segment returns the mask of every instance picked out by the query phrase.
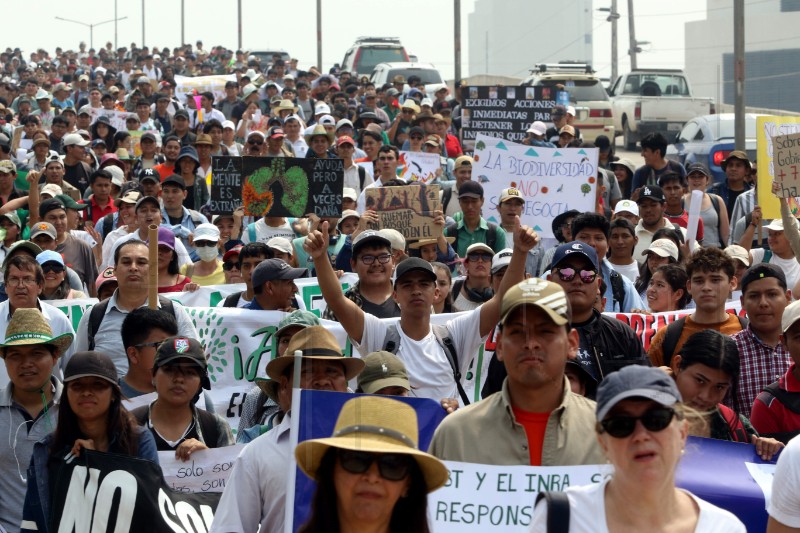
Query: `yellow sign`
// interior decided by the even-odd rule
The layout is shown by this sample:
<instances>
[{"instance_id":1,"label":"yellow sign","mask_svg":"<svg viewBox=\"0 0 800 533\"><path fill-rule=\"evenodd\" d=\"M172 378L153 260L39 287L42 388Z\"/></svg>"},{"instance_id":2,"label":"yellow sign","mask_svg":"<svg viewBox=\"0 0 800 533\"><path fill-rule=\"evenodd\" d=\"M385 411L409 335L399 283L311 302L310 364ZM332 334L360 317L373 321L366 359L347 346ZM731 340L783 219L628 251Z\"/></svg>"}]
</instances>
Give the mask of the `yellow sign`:
<instances>
[{"instance_id":1,"label":"yellow sign","mask_svg":"<svg viewBox=\"0 0 800 533\"><path fill-rule=\"evenodd\" d=\"M757 200L765 219L780 219L780 206L777 198L772 192L772 183L775 176L775 149L772 137L800 133L800 117L772 116L762 116L757 118L756 136L757 140L757 158L758 168L757 177L758 183ZM796 217L800 214L800 198L788 198L789 204Z\"/></svg>"}]
</instances>

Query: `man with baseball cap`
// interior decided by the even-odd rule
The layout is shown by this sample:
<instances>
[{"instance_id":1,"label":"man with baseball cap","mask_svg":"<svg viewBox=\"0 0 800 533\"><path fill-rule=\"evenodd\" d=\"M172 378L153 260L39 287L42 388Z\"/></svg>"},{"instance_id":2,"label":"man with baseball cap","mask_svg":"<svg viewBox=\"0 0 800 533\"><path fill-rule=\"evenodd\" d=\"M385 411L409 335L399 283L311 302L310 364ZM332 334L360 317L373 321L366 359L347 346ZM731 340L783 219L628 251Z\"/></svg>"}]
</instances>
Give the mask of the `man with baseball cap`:
<instances>
[{"instance_id":1,"label":"man with baseball cap","mask_svg":"<svg viewBox=\"0 0 800 533\"><path fill-rule=\"evenodd\" d=\"M64 194L70 196L74 201L81 201L81 192L75 187L64 179L65 171L64 164L60 156L51 153L46 159L44 169L45 182L39 185L40 191L47 184L53 184L59 186Z\"/></svg>"},{"instance_id":2,"label":"man with baseball cap","mask_svg":"<svg viewBox=\"0 0 800 533\"><path fill-rule=\"evenodd\" d=\"M628 220L634 227L638 225L640 219L639 214L639 208L636 202L627 199L623 199L616 204L612 218L612 221L618 218L622 218Z\"/></svg>"},{"instance_id":3,"label":"man with baseball cap","mask_svg":"<svg viewBox=\"0 0 800 533\"><path fill-rule=\"evenodd\" d=\"M328 304L333 310L361 356L383 349L397 353L407 366L412 384L416 389L417 395L436 399L461 397L462 404L470 403L460 384L460 376L468 369L469 361L495 325L499 316L500 300L507 289L524 277L525 255L538 243L538 235L531 229L518 223L514 238L514 254L498 293L477 309L448 322L444 326L432 328L430 320L432 304L439 291L436 284L437 276L430 263L419 258L408 258L398 264L393 275L394 298L401 310L399 323L391 327L343 296L339 281L327 257L329 222L323 222L319 230L311 232L307 238L304 247L313 260L322 294Z\"/></svg>"},{"instance_id":4,"label":"man with baseball cap","mask_svg":"<svg viewBox=\"0 0 800 533\"><path fill-rule=\"evenodd\" d=\"M452 217L461 210L458 201L458 190L464 183L471 180L472 170L474 162L473 157L462 155L455 160L452 172L455 180L451 186L443 188L441 195L442 210L446 216Z\"/></svg>"},{"instance_id":5,"label":"man with baseball cap","mask_svg":"<svg viewBox=\"0 0 800 533\"><path fill-rule=\"evenodd\" d=\"M89 180L92 170L85 161L86 152L85 147L90 143L78 133L71 133L64 136L63 143L63 147L65 156L63 161L64 165L64 179L73 186L79 190L82 196L89 185Z\"/></svg>"},{"instance_id":6,"label":"man with baseball cap","mask_svg":"<svg viewBox=\"0 0 800 533\"><path fill-rule=\"evenodd\" d=\"M174 113L172 122L173 124L173 129L165 135L168 136L174 136L178 139L182 147L189 146L193 146L196 140L196 135L190 131L190 119L189 112L185 109L180 109Z\"/></svg>"},{"instance_id":7,"label":"man with baseball cap","mask_svg":"<svg viewBox=\"0 0 800 533\"><path fill-rule=\"evenodd\" d=\"M24 195L15 186L15 180L17 176L17 166L10 160L0 160L0 205L5 205L10 201L21 197Z\"/></svg>"},{"instance_id":8,"label":"man with baseball cap","mask_svg":"<svg viewBox=\"0 0 800 533\"><path fill-rule=\"evenodd\" d=\"M566 361L575 359L579 344L578 332L571 327L570 306L565 291L555 283L536 278L529 278L509 288L502 298L495 353L505 367L507 375L500 391L447 417L436 430L429 449L430 453L441 459L485 464L549 466L598 464L605 460L596 439L588 438L595 425L594 402L573 393L564 372Z\"/></svg>"},{"instance_id":9,"label":"man with baseball cap","mask_svg":"<svg viewBox=\"0 0 800 533\"><path fill-rule=\"evenodd\" d=\"M571 324L579 333L579 347L576 359L598 384L610 373L630 364L642 364L649 365L649 361L641 343L634 332L627 324L598 312L594 306L600 286L600 263L595 248L581 241L574 241L558 246L549 267L550 273L547 279L564 288L572 311Z\"/></svg>"},{"instance_id":10,"label":"man with baseball cap","mask_svg":"<svg viewBox=\"0 0 800 533\"><path fill-rule=\"evenodd\" d=\"M729 213L733 213L736 200L742 193L752 188L752 185L746 180L752 167L749 158L745 152L741 150L733 150L719 165L725 173L726 179L714 184L708 189L708 193L719 195L723 200ZM736 220L732 218L730 223L735 224Z\"/></svg>"},{"instance_id":11,"label":"man with baseball cap","mask_svg":"<svg viewBox=\"0 0 800 533\"><path fill-rule=\"evenodd\" d=\"M259 263L252 275L252 282L254 297L252 301L243 308L254 310L289 310L295 307L294 295L299 291L294 281L298 278L307 276L308 272L306 268L294 268L281 259L272 258Z\"/></svg>"},{"instance_id":12,"label":"man with baseball cap","mask_svg":"<svg viewBox=\"0 0 800 533\"><path fill-rule=\"evenodd\" d=\"M495 223L489 222L482 217L482 210L484 203L484 191L479 182L469 180L463 183L458 190L458 202L463 215L461 219L454 223L449 224L445 229L446 236L455 238L454 248L459 257L465 257L467 249L473 243L482 242L496 252L506 247L506 231Z\"/></svg>"},{"instance_id":13,"label":"man with baseball cap","mask_svg":"<svg viewBox=\"0 0 800 533\"><path fill-rule=\"evenodd\" d=\"M641 254L649 247L655 232L660 229L665 228L680 230L686 243L687 238L686 230L672 223L664 216L666 199L661 188L656 185L646 185L641 188L637 203L640 219L636 227L636 236L638 240L634 250L634 256L641 265L645 262L645 257Z\"/></svg>"},{"instance_id":14,"label":"man with baseball cap","mask_svg":"<svg viewBox=\"0 0 800 533\"><path fill-rule=\"evenodd\" d=\"M26 490L26 469L32 455L34 443L50 434L56 426L60 401L64 391L62 382L55 376L59 359L70 347L73 337L72 331L54 335L48 319L37 309L17 309L7 322L3 337L4 341L0 346L0 357L4 359L3 374L7 373L8 379L3 380L6 385L0 391L0 430L11 438L0 440L0 456L3 460L0 469L0 528L10 531L19 531Z\"/></svg>"},{"instance_id":15,"label":"man with baseball cap","mask_svg":"<svg viewBox=\"0 0 800 533\"><path fill-rule=\"evenodd\" d=\"M295 351L302 351L302 369L299 388L347 393L347 382L357 376L365 366L361 359L343 356L340 346L333 334L322 325L304 328L292 337L284 353L270 361L267 366L267 376L278 383L275 395L278 403L285 414L279 424L262 436L252 441L238 456L214 515L214 522L210 531L222 533L237 531L243 532L256 531L260 527L262 531L283 531L285 524L284 520L289 457L293 450L290 439L292 382Z\"/></svg>"},{"instance_id":16,"label":"man with baseball cap","mask_svg":"<svg viewBox=\"0 0 800 533\"><path fill-rule=\"evenodd\" d=\"M545 136L547 132L547 127L545 123L541 121L533 121L526 131L527 136L521 143L538 147L556 148L556 145L546 140Z\"/></svg>"}]
</instances>

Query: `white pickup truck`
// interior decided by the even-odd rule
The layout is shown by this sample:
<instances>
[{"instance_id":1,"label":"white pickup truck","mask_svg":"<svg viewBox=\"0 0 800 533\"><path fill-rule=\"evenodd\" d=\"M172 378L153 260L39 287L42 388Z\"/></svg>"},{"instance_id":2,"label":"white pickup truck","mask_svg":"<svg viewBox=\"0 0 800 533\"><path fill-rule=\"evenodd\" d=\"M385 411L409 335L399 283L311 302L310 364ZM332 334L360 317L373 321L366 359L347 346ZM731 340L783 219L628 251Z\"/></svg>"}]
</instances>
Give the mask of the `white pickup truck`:
<instances>
[{"instance_id":1,"label":"white pickup truck","mask_svg":"<svg viewBox=\"0 0 800 533\"><path fill-rule=\"evenodd\" d=\"M609 90L616 135L623 135L626 149L635 150L637 141L652 132L660 132L669 140L677 133L687 121L701 115L713 114L715 110L713 98L693 97L689 84L683 71L667 69L641 69L619 76Z\"/></svg>"}]
</instances>

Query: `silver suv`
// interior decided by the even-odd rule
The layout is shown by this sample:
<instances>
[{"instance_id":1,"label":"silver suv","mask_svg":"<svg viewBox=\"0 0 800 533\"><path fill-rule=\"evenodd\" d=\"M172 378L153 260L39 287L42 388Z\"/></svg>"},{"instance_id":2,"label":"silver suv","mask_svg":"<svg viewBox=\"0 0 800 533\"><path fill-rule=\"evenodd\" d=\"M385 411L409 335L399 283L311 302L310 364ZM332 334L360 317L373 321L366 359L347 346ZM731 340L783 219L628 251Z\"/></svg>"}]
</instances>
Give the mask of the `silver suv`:
<instances>
[{"instance_id":1,"label":"silver suv","mask_svg":"<svg viewBox=\"0 0 800 533\"><path fill-rule=\"evenodd\" d=\"M378 63L395 62L409 62L409 57L399 38L391 37L359 37L346 53L341 65L342 70L360 76L364 75L369 76Z\"/></svg>"}]
</instances>

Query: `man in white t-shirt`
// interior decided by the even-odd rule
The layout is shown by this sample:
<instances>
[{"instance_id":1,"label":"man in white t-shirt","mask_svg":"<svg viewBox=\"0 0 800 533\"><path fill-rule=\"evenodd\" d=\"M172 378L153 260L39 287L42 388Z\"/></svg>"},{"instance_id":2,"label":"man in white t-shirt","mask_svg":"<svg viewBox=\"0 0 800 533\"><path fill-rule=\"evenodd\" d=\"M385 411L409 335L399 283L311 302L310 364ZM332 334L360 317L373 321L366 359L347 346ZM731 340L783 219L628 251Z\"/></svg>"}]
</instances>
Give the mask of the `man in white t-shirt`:
<instances>
[{"instance_id":1,"label":"man in white t-shirt","mask_svg":"<svg viewBox=\"0 0 800 533\"><path fill-rule=\"evenodd\" d=\"M457 368L454 372L444 348L439 342L430 323L432 304L438 293L436 273L430 263L419 258L408 258L398 264L392 277L394 288L393 296L401 310L400 322L395 326L397 339L396 354L405 363L414 395L438 400L462 396L462 404L466 398L455 378L466 373L472 358L499 319L501 299L506 290L523 279L526 253L538 242L538 235L530 228L520 225L517 218L514 236L514 252L497 295L476 309L449 321L444 325L456 351ZM311 232L306 239L304 249L313 260L322 294L328 305L336 315L361 357L375 351L387 349L386 342L391 334L389 324L364 311L342 293L341 286L327 255L328 239L328 223L324 221L319 230Z\"/></svg>"},{"instance_id":2,"label":"man in white t-shirt","mask_svg":"<svg viewBox=\"0 0 800 533\"><path fill-rule=\"evenodd\" d=\"M800 294L795 292L798 288L797 286L800 281L800 265L784 233L784 225L782 219L776 219L764 227L768 233L768 242L770 249L769 251L763 248L755 248L750 251L750 259L751 265L762 262L774 265L784 272L787 283L787 287L791 289L793 294Z\"/></svg>"},{"instance_id":3,"label":"man in white t-shirt","mask_svg":"<svg viewBox=\"0 0 800 533\"><path fill-rule=\"evenodd\" d=\"M767 510L769 517L767 528L769 532L783 533L800 532L800 493L800 438L793 438L788 444L779 457L772 482L772 493Z\"/></svg>"}]
</instances>

